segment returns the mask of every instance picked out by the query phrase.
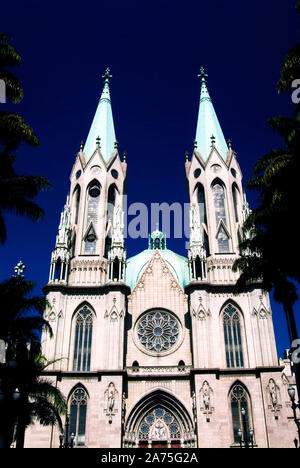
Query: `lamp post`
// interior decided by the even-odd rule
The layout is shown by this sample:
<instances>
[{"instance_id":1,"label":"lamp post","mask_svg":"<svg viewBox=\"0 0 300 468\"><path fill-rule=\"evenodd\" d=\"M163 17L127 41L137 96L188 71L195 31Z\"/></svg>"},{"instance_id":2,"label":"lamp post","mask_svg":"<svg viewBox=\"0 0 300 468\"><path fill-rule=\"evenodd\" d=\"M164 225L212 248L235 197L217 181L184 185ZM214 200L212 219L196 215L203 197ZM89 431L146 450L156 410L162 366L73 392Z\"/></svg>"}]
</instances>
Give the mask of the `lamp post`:
<instances>
[{"instance_id":1,"label":"lamp post","mask_svg":"<svg viewBox=\"0 0 300 468\"><path fill-rule=\"evenodd\" d=\"M242 425L243 429L239 428L238 431L238 435L240 442L240 448L243 448L243 442L244 444L244 448L249 448L250 444L252 449L253 447L254 432L251 428L248 432L246 417L246 412L245 408L241 408L242 421Z\"/></svg>"},{"instance_id":2,"label":"lamp post","mask_svg":"<svg viewBox=\"0 0 300 468\"><path fill-rule=\"evenodd\" d=\"M75 436L73 432L71 435L69 434L70 420L70 416L68 413L66 416L65 427L65 429L64 434L62 434L59 436L60 444L59 448L73 448Z\"/></svg>"},{"instance_id":3,"label":"lamp post","mask_svg":"<svg viewBox=\"0 0 300 468\"><path fill-rule=\"evenodd\" d=\"M300 420L298 417L297 419L296 410L298 407L300 410L300 404L295 402L295 389L293 386L289 386L288 391L289 395L292 405L293 415L295 423L297 427L299 442L300 440ZM297 448L298 444L295 443L295 447Z\"/></svg>"}]
</instances>

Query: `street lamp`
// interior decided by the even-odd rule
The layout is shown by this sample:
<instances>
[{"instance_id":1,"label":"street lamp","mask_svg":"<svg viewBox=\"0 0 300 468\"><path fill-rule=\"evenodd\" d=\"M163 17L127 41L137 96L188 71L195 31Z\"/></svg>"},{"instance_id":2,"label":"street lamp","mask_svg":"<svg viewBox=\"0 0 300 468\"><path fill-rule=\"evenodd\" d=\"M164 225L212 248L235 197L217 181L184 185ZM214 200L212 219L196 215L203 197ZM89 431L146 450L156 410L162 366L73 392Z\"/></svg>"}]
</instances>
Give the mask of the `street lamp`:
<instances>
[{"instance_id":1,"label":"street lamp","mask_svg":"<svg viewBox=\"0 0 300 468\"><path fill-rule=\"evenodd\" d=\"M251 448L253 448L254 432L251 428L248 432L246 417L246 412L245 408L242 408L241 411L242 419L242 423L243 429L239 428L238 431L238 435L240 442L240 448L242 448L244 442L244 448L249 448L249 443L251 443Z\"/></svg>"},{"instance_id":2,"label":"street lamp","mask_svg":"<svg viewBox=\"0 0 300 468\"><path fill-rule=\"evenodd\" d=\"M60 434L59 438L60 442L60 444L59 448L73 448L75 436L73 432L70 436L69 432L70 420L70 416L68 413L66 416L65 426L65 430L64 434Z\"/></svg>"},{"instance_id":3,"label":"street lamp","mask_svg":"<svg viewBox=\"0 0 300 468\"><path fill-rule=\"evenodd\" d=\"M300 440L300 420L298 417L297 419L296 410L298 407L300 410L300 405L295 402L295 389L293 386L289 386L288 391L289 396L292 403L293 415L296 426L297 426L299 442ZM298 444L296 444L295 443L296 449Z\"/></svg>"}]
</instances>

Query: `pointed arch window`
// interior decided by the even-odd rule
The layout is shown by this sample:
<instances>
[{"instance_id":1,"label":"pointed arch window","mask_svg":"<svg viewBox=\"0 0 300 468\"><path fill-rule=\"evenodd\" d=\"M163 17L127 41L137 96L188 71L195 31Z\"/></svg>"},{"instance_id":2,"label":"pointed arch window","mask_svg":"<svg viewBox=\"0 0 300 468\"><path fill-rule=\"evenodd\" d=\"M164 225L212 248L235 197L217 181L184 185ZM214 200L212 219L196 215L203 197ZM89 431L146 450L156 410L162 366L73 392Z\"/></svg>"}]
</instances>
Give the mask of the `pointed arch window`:
<instances>
[{"instance_id":1,"label":"pointed arch window","mask_svg":"<svg viewBox=\"0 0 300 468\"><path fill-rule=\"evenodd\" d=\"M232 192L234 209L235 217L236 222L239 222L239 191L235 183L234 185L233 183L232 188Z\"/></svg>"},{"instance_id":2,"label":"pointed arch window","mask_svg":"<svg viewBox=\"0 0 300 468\"><path fill-rule=\"evenodd\" d=\"M75 198L75 211L74 224L77 224L78 222L79 209L80 199L80 195L81 189L80 191L80 186L78 185L75 190L74 196Z\"/></svg>"},{"instance_id":3,"label":"pointed arch window","mask_svg":"<svg viewBox=\"0 0 300 468\"><path fill-rule=\"evenodd\" d=\"M205 195L204 188L202 184L199 183L197 184L198 188L198 194L197 192L198 201L200 212L200 222L205 224L207 223L206 206L205 199Z\"/></svg>"},{"instance_id":4,"label":"pointed arch window","mask_svg":"<svg viewBox=\"0 0 300 468\"><path fill-rule=\"evenodd\" d=\"M244 367L244 359L242 343L242 332L241 315L237 309L231 304L228 304L223 313L223 324L225 345L226 359L226 364L228 368Z\"/></svg>"},{"instance_id":5,"label":"pointed arch window","mask_svg":"<svg viewBox=\"0 0 300 468\"><path fill-rule=\"evenodd\" d=\"M238 433L239 429L243 431L243 426L242 409L246 410L245 411L245 420L248 434L250 430L250 404L249 397L244 387L240 384L236 384L232 389L230 395L230 400L232 417L234 438L234 443L239 443L240 439Z\"/></svg>"},{"instance_id":6,"label":"pointed arch window","mask_svg":"<svg viewBox=\"0 0 300 468\"><path fill-rule=\"evenodd\" d=\"M197 183L196 187L197 191L197 199L199 207L200 219L201 226L203 227L203 239L204 247L206 252L206 256L209 256L209 242L207 232L207 215L206 206L205 191L203 186L201 183Z\"/></svg>"},{"instance_id":7,"label":"pointed arch window","mask_svg":"<svg viewBox=\"0 0 300 468\"><path fill-rule=\"evenodd\" d=\"M94 180L89 185L87 192L87 210L86 229L91 230L91 226L94 233L97 227L98 220L99 200L100 202L101 187L98 181ZM95 233L92 239L88 231L84 238L85 245L84 249L84 253L89 254L96 254L96 242L97 238Z\"/></svg>"},{"instance_id":8,"label":"pointed arch window","mask_svg":"<svg viewBox=\"0 0 300 468\"><path fill-rule=\"evenodd\" d=\"M215 211L216 226L218 227L219 223L222 220L226 226L227 224L226 218L225 199L225 191L223 186L220 182L216 182L213 186L212 188L213 194L213 200Z\"/></svg>"},{"instance_id":9,"label":"pointed arch window","mask_svg":"<svg viewBox=\"0 0 300 468\"><path fill-rule=\"evenodd\" d=\"M73 371L90 371L91 353L92 338L93 324L93 318L92 313L85 305L77 314L76 318L75 329L74 351L73 358Z\"/></svg>"},{"instance_id":10,"label":"pointed arch window","mask_svg":"<svg viewBox=\"0 0 300 468\"><path fill-rule=\"evenodd\" d=\"M70 433L75 435L74 441L74 445L79 446L85 446L86 430L87 401L88 397L86 391L80 387L75 390L71 396L70 401Z\"/></svg>"},{"instance_id":11,"label":"pointed arch window","mask_svg":"<svg viewBox=\"0 0 300 468\"><path fill-rule=\"evenodd\" d=\"M112 221L113 219L115 203L116 203L116 197L117 189L115 184L111 184L108 190L107 210L107 219Z\"/></svg>"}]
</instances>

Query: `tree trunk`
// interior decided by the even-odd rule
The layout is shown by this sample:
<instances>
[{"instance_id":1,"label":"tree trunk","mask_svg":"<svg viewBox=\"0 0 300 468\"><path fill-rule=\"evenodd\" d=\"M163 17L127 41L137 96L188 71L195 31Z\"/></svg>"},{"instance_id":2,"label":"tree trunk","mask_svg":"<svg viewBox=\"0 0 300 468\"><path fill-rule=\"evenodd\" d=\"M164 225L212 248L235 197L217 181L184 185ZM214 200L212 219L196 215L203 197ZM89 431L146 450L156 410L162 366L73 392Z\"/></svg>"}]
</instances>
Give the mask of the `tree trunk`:
<instances>
[{"instance_id":1,"label":"tree trunk","mask_svg":"<svg viewBox=\"0 0 300 468\"><path fill-rule=\"evenodd\" d=\"M16 448L24 448L25 434L25 432L26 426L22 420L22 418L19 418L17 425L16 434Z\"/></svg>"}]
</instances>

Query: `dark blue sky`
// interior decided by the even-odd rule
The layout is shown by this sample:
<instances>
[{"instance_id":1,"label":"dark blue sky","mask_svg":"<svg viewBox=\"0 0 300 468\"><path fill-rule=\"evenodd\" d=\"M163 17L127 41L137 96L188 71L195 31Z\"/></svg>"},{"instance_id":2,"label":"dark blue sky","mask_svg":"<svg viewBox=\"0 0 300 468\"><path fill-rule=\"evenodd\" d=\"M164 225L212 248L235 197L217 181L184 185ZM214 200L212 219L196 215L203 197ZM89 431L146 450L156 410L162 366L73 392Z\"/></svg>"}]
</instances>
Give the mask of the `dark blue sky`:
<instances>
[{"instance_id":1,"label":"dark blue sky","mask_svg":"<svg viewBox=\"0 0 300 468\"><path fill-rule=\"evenodd\" d=\"M20 258L27 266L27 278L37 282L37 293L48 280L50 254L54 245L60 214L69 189L69 176L80 141L86 139L102 88L101 76L108 65L112 73L111 94L115 126L120 152L126 151L128 155L128 202L188 202L185 186L184 154L186 150L191 153L195 135L200 86L197 75L202 65L208 74L208 87L226 139L231 138L246 181L250 178L255 161L273 147L279 147L282 142L267 126L267 119L278 114L292 114L293 106L290 95L276 95L276 86L283 60L289 49L297 42L300 23L295 12L295 0L253 0L249 2L212 0L160 1L91 1L79 2L63 1L42 2L32 1L3 2L1 6L0 30L11 34L13 45L22 57L23 64L16 72L24 87L24 101L16 106L0 104L5 108L20 113L34 129L40 141L40 147L35 149L23 147L18 150L18 172L44 175L52 182L52 190L40 195L37 200L46 212L46 218L37 225L25 219L7 215L8 240L0 249L0 280L9 277ZM274 303L273 310L279 355L289 345L282 308ZM126 241L128 257L147 247L146 239L130 240ZM186 256L184 240L170 239L167 246ZM252 194L247 194L251 205L255 202ZM285 249L289 255L288 246L277 246Z\"/></svg>"}]
</instances>

